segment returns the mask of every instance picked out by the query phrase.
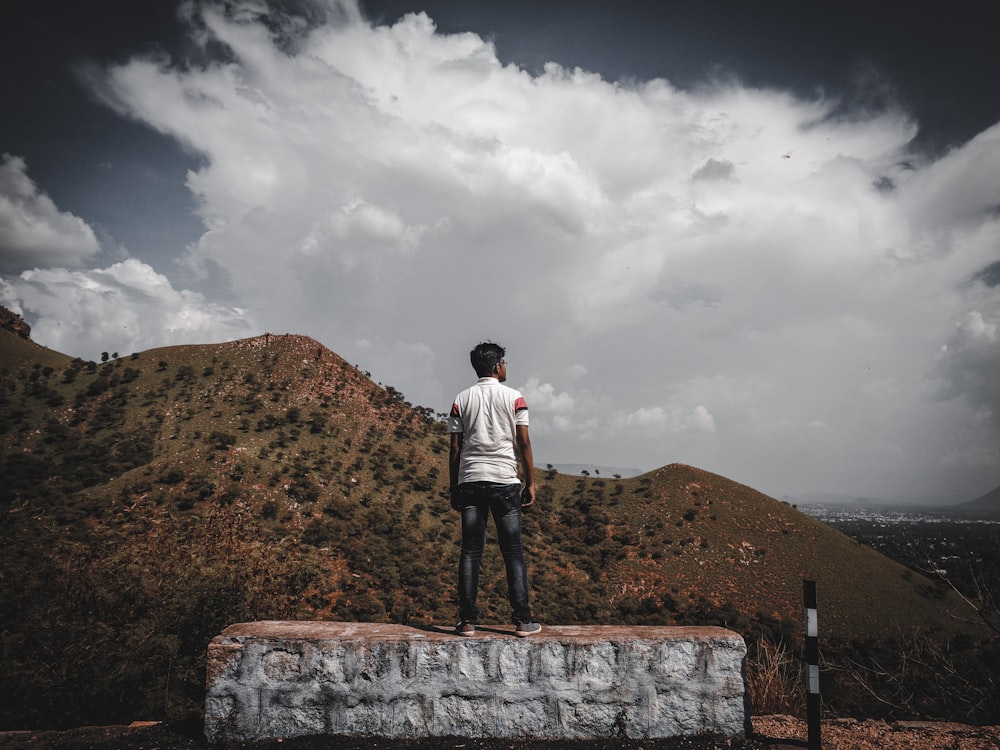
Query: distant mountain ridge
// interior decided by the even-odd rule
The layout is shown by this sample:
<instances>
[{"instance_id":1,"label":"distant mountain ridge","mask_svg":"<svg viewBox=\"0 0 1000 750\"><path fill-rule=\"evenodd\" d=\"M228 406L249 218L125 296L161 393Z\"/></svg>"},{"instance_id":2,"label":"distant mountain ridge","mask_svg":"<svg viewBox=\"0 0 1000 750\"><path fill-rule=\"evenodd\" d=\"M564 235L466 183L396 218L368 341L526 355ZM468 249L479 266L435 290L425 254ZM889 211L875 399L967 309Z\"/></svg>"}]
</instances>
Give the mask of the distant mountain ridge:
<instances>
[{"instance_id":1,"label":"distant mountain ridge","mask_svg":"<svg viewBox=\"0 0 1000 750\"><path fill-rule=\"evenodd\" d=\"M44 718L53 705L93 722L120 720L114 700L156 716L165 702L189 706L202 689L204 645L228 623L256 619L329 619L439 624L453 621L459 519L446 502L448 441L445 426L429 409L411 406L393 387L382 387L318 342L305 336L266 334L229 343L163 347L98 364L58 354L5 327L0 335L0 635L13 657L0 666L0 726ZM676 462L636 477L572 476L538 468L538 504L526 514L525 531L534 609L545 623L722 624L754 637L795 638L801 631L802 578L818 581L824 637L845 642L921 629L965 633L964 604L944 588L783 503L726 478ZM493 553L484 563L481 602L486 623L508 620L503 567Z\"/></svg>"},{"instance_id":2,"label":"distant mountain ridge","mask_svg":"<svg viewBox=\"0 0 1000 750\"><path fill-rule=\"evenodd\" d=\"M958 509L975 510L983 510L1000 515L1000 487L998 487L976 499L956 506Z\"/></svg>"}]
</instances>

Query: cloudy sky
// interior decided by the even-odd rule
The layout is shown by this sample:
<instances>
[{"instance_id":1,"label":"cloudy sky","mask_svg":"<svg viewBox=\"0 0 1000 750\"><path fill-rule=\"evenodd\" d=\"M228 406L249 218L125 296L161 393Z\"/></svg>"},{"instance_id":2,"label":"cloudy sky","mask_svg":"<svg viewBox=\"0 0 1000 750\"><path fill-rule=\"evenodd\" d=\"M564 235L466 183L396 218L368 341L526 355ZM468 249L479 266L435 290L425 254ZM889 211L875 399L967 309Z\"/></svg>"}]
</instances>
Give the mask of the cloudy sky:
<instances>
[{"instance_id":1,"label":"cloudy sky","mask_svg":"<svg viewBox=\"0 0 1000 750\"><path fill-rule=\"evenodd\" d=\"M473 380L466 353L480 339L507 346L510 382L528 397L536 460L647 470L672 462L693 463L779 497L818 493L897 499L970 500L1000 485L1000 59L984 2L949 3L949 16L920 18L865 4L702 2L694 9L644 3L305 0L39 2L6 4L0 14L4 106L0 137L0 303L24 315L42 345L86 360L176 343L211 343L272 331L310 335L416 403L446 412L455 392Z\"/></svg>"}]
</instances>

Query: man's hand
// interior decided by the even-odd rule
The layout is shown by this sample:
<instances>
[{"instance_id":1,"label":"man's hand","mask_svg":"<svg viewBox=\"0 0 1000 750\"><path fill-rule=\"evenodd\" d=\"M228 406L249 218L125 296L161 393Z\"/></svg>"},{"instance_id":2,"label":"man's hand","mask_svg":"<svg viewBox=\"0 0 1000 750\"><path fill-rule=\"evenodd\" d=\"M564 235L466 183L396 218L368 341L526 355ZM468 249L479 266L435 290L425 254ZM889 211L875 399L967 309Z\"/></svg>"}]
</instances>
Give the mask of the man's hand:
<instances>
[{"instance_id":1,"label":"man's hand","mask_svg":"<svg viewBox=\"0 0 1000 750\"><path fill-rule=\"evenodd\" d=\"M536 488L534 484L524 486L521 492L522 503L522 507L530 507L535 503L536 495Z\"/></svg>"}]
</instances>

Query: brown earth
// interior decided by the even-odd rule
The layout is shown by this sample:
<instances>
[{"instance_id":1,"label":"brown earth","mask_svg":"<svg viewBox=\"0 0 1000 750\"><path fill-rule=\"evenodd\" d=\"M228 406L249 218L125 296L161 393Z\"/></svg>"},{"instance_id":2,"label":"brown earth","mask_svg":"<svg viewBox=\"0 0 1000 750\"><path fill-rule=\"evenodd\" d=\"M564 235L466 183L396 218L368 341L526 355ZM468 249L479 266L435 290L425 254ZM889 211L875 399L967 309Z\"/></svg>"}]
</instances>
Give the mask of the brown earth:
<instances>
[{"instance_id":1,"label":"brown earth","mask_svg":"<svg viewBox=\"0 0 1000 750\"><path fill-rule=\"evenodd\" d=\"M956 723L944 722L906 721L893 722L847 719L833 719L822 722L820 739L824 750L1000 750L1000 726L979 727ZM772 748L805 747L808 731L804 721L793 717L776 715L752 718L755 735L765 742L763 746ZM785 739L800 740L795 744L780 741Z\"/></svg>"},{"instance_id":2,"label":"brown earth","mask_svg":"<svg viewBox=\"0 0 1000 750\"><path fill-rule=\"evenodd\" d=\"M754 736L744 739L699 737L646 740L621 738L587 741L552 741L445 737L408 740L377 738L312 737L235 745L210 745L203 737L198 726L143 722L117 726L85 727L62 731L49 730L0 732L0 749L9 750L233 750L237 747L247 750L768 750L808 747L805 721L786 716L753 717ZM978 727L954 723L861 721L850 719L833 719L822 722L821 737L823 750L1000 750L1000 726Z\"/></svg>"}]
</instances>

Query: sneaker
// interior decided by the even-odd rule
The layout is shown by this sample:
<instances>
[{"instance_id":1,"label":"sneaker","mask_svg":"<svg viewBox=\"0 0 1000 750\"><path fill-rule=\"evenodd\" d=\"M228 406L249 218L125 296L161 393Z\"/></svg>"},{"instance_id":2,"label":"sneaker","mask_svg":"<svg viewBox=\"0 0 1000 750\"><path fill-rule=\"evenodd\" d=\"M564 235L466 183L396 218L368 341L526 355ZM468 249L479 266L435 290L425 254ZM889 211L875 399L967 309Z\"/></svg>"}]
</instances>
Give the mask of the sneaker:
<instances>
[{"instance_id":1,"label":"sneaker","mask_svg":"<svg viewBox=\"0 0 1000 750\"><path fill-rule=\"evenodd\" d=\"M539 633L542 629L541 623L529 621L527 622L515 622L515 635L519 637L524 637Z\"/></svg>"},{"instance_id":2,"label":"sneaker","mask_svg":"<svg viewBox=\"0 0 1000 750\"><path fill-rule=\"evenodd\" d=\"M475 626L471 621L464 620L457 624L454 631L457 635L466 636L471 636L475 635Z\"/></svg>"}]
</instances>

